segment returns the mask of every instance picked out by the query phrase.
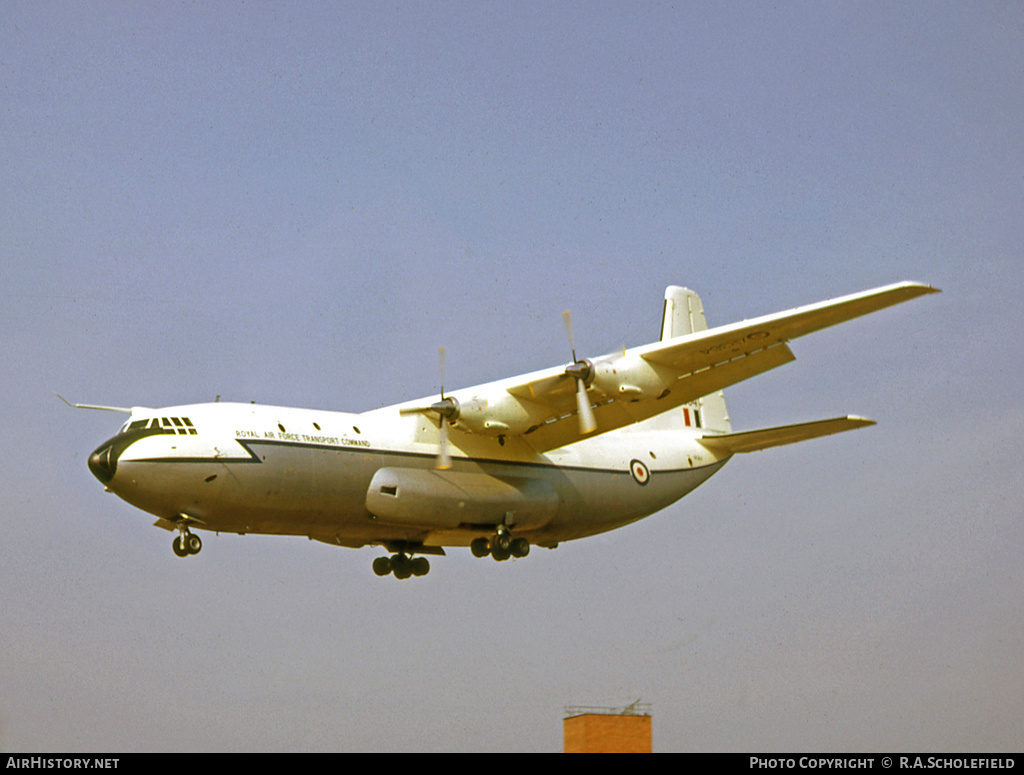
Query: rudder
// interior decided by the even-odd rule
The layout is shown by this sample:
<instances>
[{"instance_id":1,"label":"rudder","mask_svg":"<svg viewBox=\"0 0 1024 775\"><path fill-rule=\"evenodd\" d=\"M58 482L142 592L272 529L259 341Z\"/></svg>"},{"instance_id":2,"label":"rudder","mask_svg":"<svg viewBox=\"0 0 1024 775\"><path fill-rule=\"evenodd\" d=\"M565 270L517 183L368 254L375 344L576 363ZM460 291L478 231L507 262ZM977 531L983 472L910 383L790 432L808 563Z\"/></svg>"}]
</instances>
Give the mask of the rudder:
<instances>
[{"instance_id":1,"label":"rudder","mask_svg":"<svg viewBox=\"0 0 1024 775\"><path fill-rule=\"evenodd\" d=\"M697 293L685 287L673 285L666 287L662 321L661 341L701 332L707 329L707 325L702 301ZM679 425L680 419L683 426L696 427L718 432L731 432L731 425L726 408L724 394L719 391L700 398L698 401L667 414L666 417L671 417L671 425Z\"/></svg>"}]
</instances>

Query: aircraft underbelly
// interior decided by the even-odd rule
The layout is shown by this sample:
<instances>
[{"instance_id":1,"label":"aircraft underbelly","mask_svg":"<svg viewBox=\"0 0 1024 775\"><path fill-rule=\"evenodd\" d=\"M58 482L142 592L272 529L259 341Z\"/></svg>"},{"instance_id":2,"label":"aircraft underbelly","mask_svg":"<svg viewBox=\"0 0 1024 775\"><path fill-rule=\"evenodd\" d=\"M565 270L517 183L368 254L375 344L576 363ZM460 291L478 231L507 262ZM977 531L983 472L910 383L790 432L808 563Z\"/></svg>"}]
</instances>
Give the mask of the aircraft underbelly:
<instances>
[{"instance_id":1,"label":"aircraft underbelly","mask_svg":"<svg viewBox=\"0 0 1024 775\"><path fill-rule=\"evenodd\" d=\"M697 467L663 470L650 469L642 483L629 473L615 473L604 471L573 470L567 473L575 497L572 502L565 503L557 518L530 538L535 542L564 541L605 532L641 519L662 510L693 490L717 472L727 461Z\"/></svg>"},{"instance_id":2,"label":"aircraft underbelly","mask_svg":"<svg viewBox=\"0 0 1024 775\"><path fill-rule=\"evenodd\" d=\"M220 532L306 535L350 547L396 539L435 545L465 545L488 526L506 522L534 543L563 541L607 531L649 515L674 502L711 476L722 464L664 470L643 466L630 470L559 466L543 463L456 459L452 472L434 472L434 456L375 450L325 448L283 444L250 446L251 458L170 461L124 461L118 473L116 492L131 504L172 521L183 512L196 520L199 527ZM458 501L447 491L428 489L425 483L446 477L447 487L468 492L470 506L460 515ZM410 494L399 508L397 493ZM417 497L424 504L417 515ZM393 489L382 495L380 487Z\"/></svg>"}]
</instances>

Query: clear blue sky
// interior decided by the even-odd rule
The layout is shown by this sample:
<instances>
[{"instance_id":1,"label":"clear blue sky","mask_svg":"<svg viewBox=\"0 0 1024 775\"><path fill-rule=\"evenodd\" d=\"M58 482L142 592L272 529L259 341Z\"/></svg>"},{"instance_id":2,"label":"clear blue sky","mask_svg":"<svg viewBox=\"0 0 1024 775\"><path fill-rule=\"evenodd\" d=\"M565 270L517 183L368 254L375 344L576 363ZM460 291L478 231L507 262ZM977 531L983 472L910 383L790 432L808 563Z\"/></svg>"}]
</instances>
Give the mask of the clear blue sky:
<instances>
[{"instance_id":1,"label":"clear blue sky","mask_svg":"<svg viewBox=\"0 0 1024 775\"><path fill-rule=\"evenodd\" d=\"M0 11L0 312L4 465L0 471L0 750L560 750L562 706L652 703L655 750L1018 750L1024 745L1021 344L1024 223L1024 9L1016 2L559 3L5 3ZM561 310L573 309L577 349L594 355L656 338L665 284L685 284L701 293L712 326L901 280L927 281L945 292L794 343L796 362L726 393L737 430L857 412L880 423L868 430L742 457L684 501L627 529L499 565L455 550L421 580L377 579L369 569L375 550L341 550L295 538L208 536L202 556L181 562L150 518L103 491L86 468L86 456L122 422L116 415L68 410L52 393L89 403L154 406L225 399L359 411L437 392L436 347L448 346L448 386L468 386L568 360Z\"/></svg>"}]
</instances>

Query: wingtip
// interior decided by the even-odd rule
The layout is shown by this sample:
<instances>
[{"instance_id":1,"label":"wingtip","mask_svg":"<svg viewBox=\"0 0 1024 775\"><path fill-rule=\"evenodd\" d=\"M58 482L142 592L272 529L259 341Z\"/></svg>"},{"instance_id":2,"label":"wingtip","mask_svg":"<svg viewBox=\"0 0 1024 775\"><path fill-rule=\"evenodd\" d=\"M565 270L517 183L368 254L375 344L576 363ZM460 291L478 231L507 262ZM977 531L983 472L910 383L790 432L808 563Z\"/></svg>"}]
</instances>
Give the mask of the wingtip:
<instances>
[{"instance_id":1,"label":"wingtip","mask_svg":"<svg viewBox=\"0 0 1024 775\"><path fill-rule=\"evenodd\" d=\"M877 422L865 417L854 415L847 415L845 419L850 422L863 427L875 425L877 424Z\"/></svg>"},{"instance_id":2,"label":"wingtip","mask_svg":"<svg viewBox=\"0 0 1024 775\"><path fill-rule=\"evenodd\" d=\"M925 283L921 283L912 281L902 283L905 287L915 289L920 294L942 293L941 289L935 287Z\"/></svg>"}]
</instances>

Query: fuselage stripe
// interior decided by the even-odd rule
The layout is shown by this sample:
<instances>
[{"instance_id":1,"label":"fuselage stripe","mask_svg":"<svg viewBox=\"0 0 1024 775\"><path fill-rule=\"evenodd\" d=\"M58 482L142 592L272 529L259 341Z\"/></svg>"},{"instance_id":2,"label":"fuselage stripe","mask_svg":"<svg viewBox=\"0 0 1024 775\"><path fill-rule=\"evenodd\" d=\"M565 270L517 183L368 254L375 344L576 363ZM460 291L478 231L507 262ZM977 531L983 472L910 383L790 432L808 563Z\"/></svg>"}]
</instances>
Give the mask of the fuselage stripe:
<instances>
[{"instance_id":1,"label":"fuselage stripe","mask_svg":"<svg viewBox=\"0 0 1024 775\"><path fill-rule=\"evenodd\" d=\"M214 463L263 464L263 459L251 448L256 445L288 449L307 449L345 453L357 453L363 456L380 456L413 458L432 461L436 456L430 453L358 447L341 447L300 442L289 442L274 440L235 440L249 453L249 457L166 457L137 459L123 462L127 464L134 463L178 463L189 464ZM479 465L494 465L610 474L631 475L629 462L622 468L576 466L542 462L474 457L452 457L455 462ZM707 464L682 468L652 470L650 475L695 471L721 463L717 460Z\"/></svg>"}]
</instances>

